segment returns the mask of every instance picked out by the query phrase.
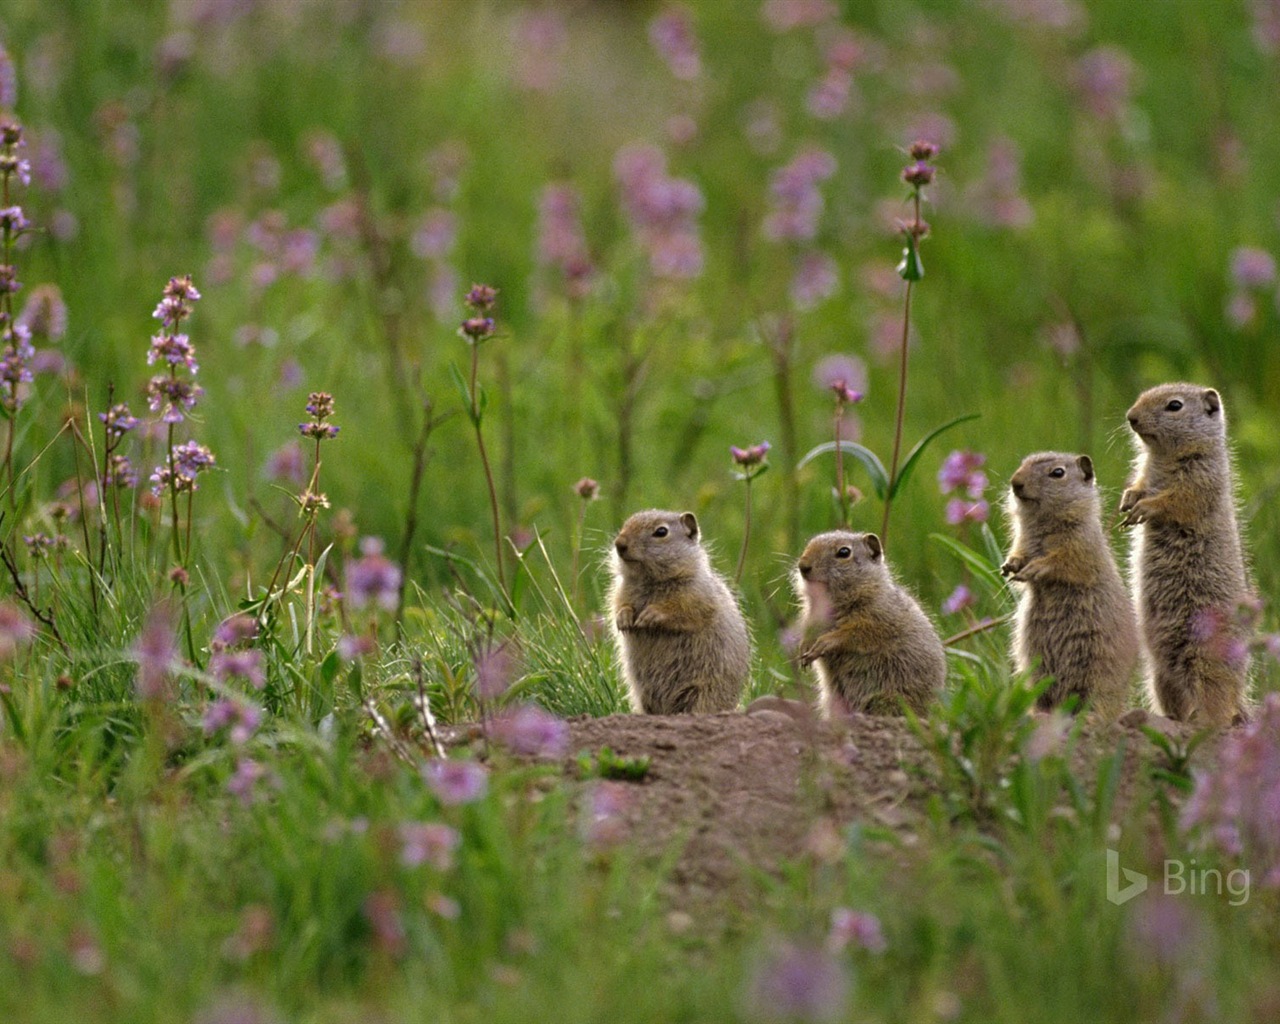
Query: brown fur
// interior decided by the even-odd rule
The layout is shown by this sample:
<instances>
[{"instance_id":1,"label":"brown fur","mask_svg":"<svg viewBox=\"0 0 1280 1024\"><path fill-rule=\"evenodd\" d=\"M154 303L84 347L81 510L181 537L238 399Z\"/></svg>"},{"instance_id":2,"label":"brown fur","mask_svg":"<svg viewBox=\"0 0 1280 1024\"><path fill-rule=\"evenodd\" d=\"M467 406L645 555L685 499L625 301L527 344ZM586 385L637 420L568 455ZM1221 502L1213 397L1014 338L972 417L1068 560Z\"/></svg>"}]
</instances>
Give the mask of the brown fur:
<instances>
[{"instance_id":1,"label":"brown fur","mask_svg":"<svg viewBox=\"0 0 1280 1024\"><path fill-rule=\"evenodd\" d=\"M1102 527L1099 497L1089 456L1048 452L1029 455L1011 478L1009 508L1014 524L1014 543L1000 572L1024 586L1015 620L1014 663L1022 673L1039 664L1038 678L1053 676L1053 681L1037 702L1044 711L1059 707L1072 695L1105 721L1117 718L1126 707L1140 652L1137 618Z\"/></svg>"},{"instance_id":2,"label":"brown fur","mask_svg":"<svg viewBox=\"0 0 1280 1024\"><path fill-rule=\"evenodd\" d=\"M851 712L874 714L901 714L903 705L922 715L946 682L946 658L938 633L912 595L892 579L877 536L836 530L812 538L798 561L793 583L804 610L802 623L806 638L812 637L801 657L802 665L814 664L821 689L820 703L825 717Z\"/></svg>"},{"instance_id":3,"label":"brown fur","mask_svg":"<svg viewBox=\"0 0 1280 1024\"><path fill-rule=\"evenodd\" d=\"M1138 450L1134 476L1120 503L1124 526L1135 526L1131 560L1131 583L1143 633L1150 695L1156 709L1172 719L1225 727L1247 713L1248 658L1245 633L1237 621L1237 608L1251 594L1237 523L1224 411L1218 392L1189 383L1160 385L1142 393L1127 414Z\"/></svg>"},{"instance_id":4,"label":"brown fur","mask_svg":"<svg viewBox=\"0 0 1280 1024\"><path fill-rule=\"evenodd\" d=\"M724 579L713 570L702 543L694 514L652 510L633 514L617 534L612 559L613 582L610 599L621 665L635 712L655 714L726 711L736 707L748 677L751 647L745 621Z\"/></svg>"}]
</instances>

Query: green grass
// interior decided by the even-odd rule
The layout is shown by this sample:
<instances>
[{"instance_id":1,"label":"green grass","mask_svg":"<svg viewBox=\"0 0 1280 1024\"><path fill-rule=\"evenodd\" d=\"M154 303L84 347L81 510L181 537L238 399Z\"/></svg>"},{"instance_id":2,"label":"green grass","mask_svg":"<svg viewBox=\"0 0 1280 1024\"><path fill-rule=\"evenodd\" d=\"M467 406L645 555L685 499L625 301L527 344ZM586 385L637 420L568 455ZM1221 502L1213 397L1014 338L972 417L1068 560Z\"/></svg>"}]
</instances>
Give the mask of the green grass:
<instances>
[{"instance_id":1,"label":"green grass","mask_svg":"<svg viewBox=\"0 0 1280 1024\"><path fill-rule=\"evenodd\" d=\"M1157 877L1167 857L1230 869L1176 828L1176 808L1203 751L1151 736L1152 771L1120 793L1118 752L1083 779L1060 750L1030 759L1029 697L1009 673L1002 627L952 646L948 698L915 728L943 784L916 845L895 848L857 826L834 863L803 859L752 881L732 911L687 908L693 927L671 917L665 867L584 839L576 807L587 781L497 759L483 800L445 807L421 780L423 696L442 724L487 718L503 704L530 700L561 716L626 711L604 613L609 542L628 512L652 506L695 510L720 570L730 573L746 528L728 447L770 440L772 470L752 485L752 535L740 592L758 652L748 695L809 692L784 643L795 613L788 572L806 537L836 524L831 457L795 464L831 437L831 398L810 379L823 356L856 354L869 368L856 439L887 464L893 438L898 366L875 338L900 330L901 294L876 285L902 248L885 219L906 214L900 171L910 126L929 114L950 120L914 307L904 450L942 424L975 413L926 450L894 503L890 561L931 610L963 582L978 595L974 609L938 620L947 634L1010 610L998 567L1006 524L952 529L932 477L949 446L985 452L993 506L1025 453L1050 448L1090 452L1112 508L1132 458L1122 412L1146 385L1183 377L1218 387L1228 411L1252 573L1264 599L1280 589L1280 363L1275 285L1254 289L1252 322L1232 323L1230 261L1237 246L1278 250L1277 58L1255 45L1250 3L1092 1L1072 31L1020 23L995 3L838 3L862 48L850 108L832 121L805 112L833 27L774 33L746 0L690 3L704 74L696 84L673 78L646 37L658 3L565 5L564 44L548 61L552 92L526 92L513 77L535 46L510 35L529 10L513 1L192 5L94 0L11 0L0 17L37 178L12 196L37 228L13 248L24 302L38 283L57 283L69 309L60 374L41 374L10 421L16 486L0 495L0 540L47 625L0 663L0 1020L215 1021L219 1001L245 997L269 1020L755 1020L781 1011L752 1003L752 980L787 942L820 948L836 907L876 913L888 948L835 954L852 1018L876 1021L1272 1020L1280 1003L1274 893L1258 884L1244 907L1205 897L1114 906L1105 899L1105 849ZM98 413L117 400L142 413L151 312L168 277L189 272L204 295L187 325L206 395L176 438L207 443L219 459L194 496L186 591L171 583L170 510L125 497L119 519L77 499L104 452ZM698 184L704 271L685 283L656 282L622 207L611 165L635 141L661 144L672 175ZM508 594L497 585L488 492L456 374L469 372L460 296L473 280L499 287L498 332L478 353L484 428L507 545ZM836 163L812 246L768 242L769 176L808 145L829 151ZM596 287L578 303L534 256L539 193L552 180L575 185ZM298 482L268 479L270 454L297 440L309 391L333 392L340 435L324 444L315 545L299 545ZM137 639L161 600L175 602L182 654L160 703L137 698ZM1131 93L1110 118L1087 113L1077 83L1080 58L1101 44L1120 47L1135 61ZM213 630L241 608L259 616L263 687L212 678ZM365 537L379 537L407 577L403 615L352 601L350 572ZM433 206L457 217L452 307L436 311L413 233ZM978 202L994 143L1015 146L1030 223L1001 227ZM788 297L794 259L811 246L836 259L840 290L808 309ZM450 868L403 865L401 827L441 821L461 836ZM263 725L241 745L201 725L210 700L230 690L264 709ZM283 271L263 232L316 231L313 269ZM855 528L880 527L875 481L851 458ZM143 481L164 456L163 435L125 439ZM777 149L761 153L743 129L763 109L777 119ZM478 696L477 666L500 652L505 691ZM63 552L35 562L22 537L65 534ZM318 138L337 145L343 172L328 178L311 156ZM263 771L247 803L227 789L249 760ZM40 173L53 139L66 161L63 186ZM685 144L668 140L668 119L682 113L698 126ZM1276 664L1258 657L1258 692L1277 689ZM1079 347L1064 354L1045 340L1069 323ZM574 482L598 478L601 500L583 503ZM599 751L593 772L636 771ZM0 597L22 604L14 580L0 574ZM270 344L241 344L247 326L267 331ZM414 459L426 411L434 427Z\"/></svg>"}]
</instances>

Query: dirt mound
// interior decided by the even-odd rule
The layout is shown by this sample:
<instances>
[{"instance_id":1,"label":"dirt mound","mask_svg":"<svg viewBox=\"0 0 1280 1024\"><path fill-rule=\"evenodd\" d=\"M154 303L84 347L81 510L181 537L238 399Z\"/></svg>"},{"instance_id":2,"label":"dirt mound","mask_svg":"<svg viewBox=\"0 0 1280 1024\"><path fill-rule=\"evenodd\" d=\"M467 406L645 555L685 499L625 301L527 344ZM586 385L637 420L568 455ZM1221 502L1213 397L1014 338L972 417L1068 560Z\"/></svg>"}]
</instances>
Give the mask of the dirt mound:
<instances>
[{"instance_id":1,"label":"dirt mound","mask_svg":"<svg viewBox=\"0 0 1280 1024\"><path fill-rule=\"evenodd\" d=\"M773 711L752 714L730 713L702 716L617 716L571 720L572 751L595 752L606 745L621 757L649 757L650 768L622 810L630 830L629 840L645 851L663 855L674 847L680 850L669 880L691 900L723 894L751 867L769 870L808 851L821 855L823 844L840 843L838 828L852 821L873 822L908 834L920 823L926 789L918 780L929 768L927 755L902 719L859 717L842 726Z\"/></svg>"},{"instance_id":2,"label":"dirt mound","mask_svg":"<svg viewBox=\"0 0 1280 1024\"><path fill-rule=\"evenodd\" d=\"M627 842L655 857L677 851L669 880L683 903L725 897L750 870L772 871L801 856L838 856L845 828L855 822L887 830L885 852L912 847L926 819L929 800L942 789L937 765L903 718L857 716L840 724L816 720L803 706L780 701L770 710L700 716L617 716L571 719L571 756L566 769L576 773L578 753L596 754L606 746L621 758L649 758L649 769L641 781L629 784L621 812ZM1125 753L1117 810L1129 804L1144 765L1157 751L1139 728L1150 725L1179 740L1190 738L1191 728L1133 711L1118 725L1083 730L1072 753L1073 770L1085 777L1125 739Z\"/></svg>"}]
</instances>

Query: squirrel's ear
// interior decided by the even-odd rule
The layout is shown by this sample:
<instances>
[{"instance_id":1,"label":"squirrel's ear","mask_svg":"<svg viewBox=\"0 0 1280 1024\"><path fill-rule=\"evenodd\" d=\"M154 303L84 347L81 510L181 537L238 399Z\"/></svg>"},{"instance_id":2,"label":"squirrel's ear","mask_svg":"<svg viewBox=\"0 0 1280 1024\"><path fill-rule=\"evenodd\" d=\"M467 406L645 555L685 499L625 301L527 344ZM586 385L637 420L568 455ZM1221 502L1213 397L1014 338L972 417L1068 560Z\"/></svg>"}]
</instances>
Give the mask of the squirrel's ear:
<instances>
[{"instance_id":1,"label":"squirrel's ear","mask_svg":"<svg viewBox=\"0 0 1280 1024\"><path fill-rule=\"evenodd\" d=\"M882 555L883 547L880 539L875 533L868 533L864 539L865 544L871 555L873 561L879 560Z\"/></svg>"},{"instance_id":2,"label":"squirrel's ear","mask_svg":"<svg viewBox=\"0 0 1280 1024\"><path fill-rule=\"evenodd\" d=\"M1210 388L1203 391L1201 396L1205 406L1206 411L1208 415L1213 415L1221 409L1221 400L1219 395L1216 390Z\"/></svg>"},{"instance_id":3,"label":"squirrel's ear","mask_svg":"<svg viewBox=\"0 0 1280 1024\"><path fill-rule=\"evenodd\" d=\"M1094 468L1091 458L1087 455L1079 455L1076 461L1085 481L1089 481L1093 479L1094 475Z\"/></svg>"},{"instance_id":4,"label":"squirrel's ear","mask_svg":"<svg viewBox=\"0 0 1280 1024\"><path fill-rule=\"evenodd\" d=\"M697 520L695 515L691 512L686 512L680 515L680 521L686 530L690 539L696 539L699 531Z\"/></svg>"}]
</instances>

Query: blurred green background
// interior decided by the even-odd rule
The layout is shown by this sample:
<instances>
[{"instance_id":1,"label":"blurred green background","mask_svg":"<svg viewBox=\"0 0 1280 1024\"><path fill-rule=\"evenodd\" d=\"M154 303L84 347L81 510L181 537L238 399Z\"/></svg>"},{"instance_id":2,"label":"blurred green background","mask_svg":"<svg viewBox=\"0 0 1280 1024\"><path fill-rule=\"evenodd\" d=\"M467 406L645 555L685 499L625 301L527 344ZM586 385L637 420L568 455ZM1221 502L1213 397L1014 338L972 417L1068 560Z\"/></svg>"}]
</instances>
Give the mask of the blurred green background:
<instances>
[{"instance_id":1,"label":"blurred green background","mask_svg":"<svg viewBox=\"0 0 1280 1024\"><path fill-rule=\"evenodd\" d=\"M1276 25L1265 4L1162 2L783 3L700 0L699 4L204 0L171 3L10 0L0 25L37 174L22 203L41 229L20 257L24 282L57 281L71 322L60 350L75 373L69 399L101 410L109 387L138 406L153 305L170 274L192 273L204 296L190 325L207 391L190 432L216 451L220 471L201 484L202 558L229 572L230 592L273 567L281 541L262 527L254 503L284 522L292 508L266 474L272 452L293 442L309 389L333 391L343 434L327 448L321 489L395 552L407 509L412 445L424 396L445 420L432 436L411 575L429 588L448 576L426 547L452 544L492 558L484 480L449 367L469 358L456 330L464 289L476 280L499 287L499 336L482 348L480 372L506 530L537 528L567 561L582 475L600 479L606 499L587 511L586 592L599 595L598 552L629 510L669 505L697 510L726 571L742 538L742 488L732 478L727 447L771 440L773 469L754 489L756 524L744 586L757 615L788 613L785 572L805 536L834 524L829 456L801 470L789 505L790 462L831 436L831 397L812 380L822 358L843 353L866 363L865 397L848 429L889 461L902 301L894 218L908 214L899 173L909 141L925 135L943 146L926 216L925 278L915 290L906 444L955 415L982 414L937 442L895 510L893 560L935 611L963 572L927 535L950 530L932 473L951 446L985 453L993 507L1022 455L1043 448L1090 451L1113 504L1132 456L1122 412L1144 386L1185 377L1218 387L1225 397L1259 586L1273 594L1277 572L1276 283L1265 262L1277 243ZM688 210L664 219L618 180L619 153L640 143L658 148ZM779 240L765 226L786 187L778 170L812 149L832 157L831 174L796 199L810 224ZM36 453L69 400L63 378L45 375L24 424L23 451ZM551 182L574 189L582 236L560 221L538 212ZM793 428L785 424L770 343L787 329ZM73 475L70 450L55 446L38 467L45 492ZM853 515L856 527L878 528L881 508L856 467L851 479L869 494ZM673 243L684 276L653 273Z\"/></svg>"}]
</instances>

